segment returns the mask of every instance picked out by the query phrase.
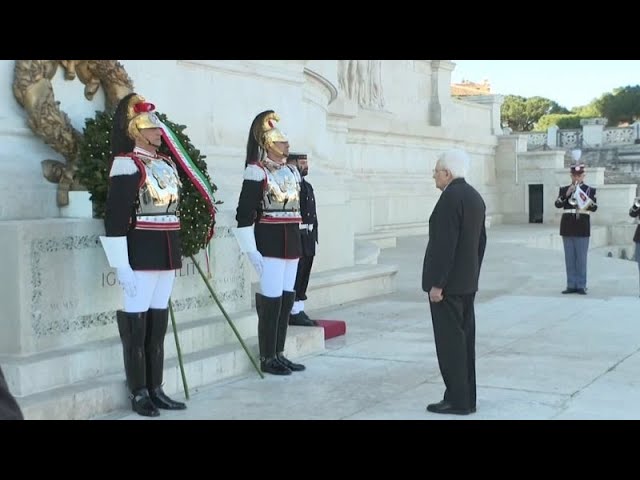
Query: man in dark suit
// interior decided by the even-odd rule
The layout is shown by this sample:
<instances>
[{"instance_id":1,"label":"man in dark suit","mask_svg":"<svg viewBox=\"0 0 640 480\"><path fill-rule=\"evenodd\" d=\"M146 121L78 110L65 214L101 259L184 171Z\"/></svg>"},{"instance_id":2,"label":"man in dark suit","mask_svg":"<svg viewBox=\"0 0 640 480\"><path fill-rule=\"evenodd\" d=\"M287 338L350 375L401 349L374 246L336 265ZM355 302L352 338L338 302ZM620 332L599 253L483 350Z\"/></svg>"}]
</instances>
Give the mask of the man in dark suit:
<instances>
[{"instance_id":1,"label":"man in dark suit","mask_svg":"<svg viewBox=\"0 0 640 480\"><path fill-rule=\"evenodd\" d=\"M317 322L311 319L304 310L304 302L307 298L306 293L316 250L316 245L318 241L318 225L315 195L312 185L306 180L309 170L308 158L306 154L300 153L288 153L287 163L295 165L301 177L300 186L300 212L302 219L300 226L300 232L302 248L302 255L299 259L295 284L295 301L289 319L289 325L308 326L316 326Z\"/></svg>"},{"instance_id":2,"label":"man in dark suit","mask_svg":"<svg viewBox=\"0 0 640 480\"><path fill-rule=\"evenodd\" d=\"M486 244L485 218L486 206L481 196L464 178L470 162L469 156L465 151L455 149L442 153L432 174L436 185L442 192L429 220L429 239L423 264L422 287L429 297L437 356L441 374L446 387L443 400L427 406L427 410L434 413L467 415L476 411L475 346L475 324L474 301L478 286L478 281Z\"/></svg>"},{"instance_id":3,"label":"man in dark suit","mask_svg":"<svg viewBox=\"0 0 640 480\"><path fill-rule=\"evenodd\" d=\"M0 420L24 420L23 415L19 406L12 394L10 392L1 369L0 370Z\"/></svg>"}]
</instances>

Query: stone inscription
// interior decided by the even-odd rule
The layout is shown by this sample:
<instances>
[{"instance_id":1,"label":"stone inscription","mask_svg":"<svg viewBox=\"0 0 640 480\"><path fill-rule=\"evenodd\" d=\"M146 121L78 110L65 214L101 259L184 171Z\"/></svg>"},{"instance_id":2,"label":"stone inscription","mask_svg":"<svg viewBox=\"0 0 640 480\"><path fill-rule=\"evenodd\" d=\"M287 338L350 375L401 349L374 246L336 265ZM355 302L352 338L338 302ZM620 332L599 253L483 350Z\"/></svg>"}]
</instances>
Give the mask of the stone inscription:
<instances>
[{"instance_id":1,"label":"stone inscription","mask_svg":"<svg viewBox=\"0 0 640 480\"><path fill-rule=\"evenodd\" d=\"M178 278L186 277L194 275L199 275L195 265L193 262L187 262L183 261L183 265L181 269L175 271L175 277ZM101 285L103 288L108 287L113 287L118 283L116 273L113 269L110 271L103 271L101 275Z\"/></svg>"}]
</instances>

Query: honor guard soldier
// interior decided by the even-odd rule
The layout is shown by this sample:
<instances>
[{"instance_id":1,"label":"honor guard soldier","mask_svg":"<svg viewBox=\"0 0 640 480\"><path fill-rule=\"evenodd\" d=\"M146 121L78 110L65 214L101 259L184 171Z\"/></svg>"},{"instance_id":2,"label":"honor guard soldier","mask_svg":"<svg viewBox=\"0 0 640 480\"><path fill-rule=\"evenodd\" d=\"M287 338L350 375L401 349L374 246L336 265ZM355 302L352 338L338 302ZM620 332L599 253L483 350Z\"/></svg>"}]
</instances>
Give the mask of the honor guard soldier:
<instances>
[{"instance_id":1,"label":"honor guard soldier","mask_svg":"<svg viewBox=\"0 0 640 480\"><path fill-rule=\"evenodd\" d=\"M249 131L243 181L236 213L237 228L233 231L242 252L246 253L260 278L260 293L256 293L256 307L258 318L258 339L261 371L277 375L288 375L295 371L305 370L305 366L291 361L284 356L284 350L289 317L295 298L294 290L298 261L302 253L300 237L300 176L297 170L285 162L289 152L289 143L287 138L276 126L279 116L272 110L267 110L257 115L253 121Z\"/></svg>"},{"instance_id":2,"label":"honor guard soldier","mask_svg":"<svg viewBox=\"0 0 640 480\"><path fill-rule=\"evenodd\" d=\"M169 130L154 113L155 106L133 92L121 100L114 113L111 146L113 157L109 170L109 184L104 222L106 234L100 238L110 266L115 269L124 294L124 308L116 312L118 328L123 347L124 364L127 382L131 395L132 409L140 415L154 417L159 415L158 409L179 410L187 408L184 403L172 400L164 392L162 386L164 366L164 342L168 324L168 304L175 278L175 270L182 267L179 208L182 185L177 166L185 173L185 181L195 182L194 166L188 167L185 155L168 140ZM173 158L158 153L163 140L169 145Z\"/></svg>"}]
</instances>

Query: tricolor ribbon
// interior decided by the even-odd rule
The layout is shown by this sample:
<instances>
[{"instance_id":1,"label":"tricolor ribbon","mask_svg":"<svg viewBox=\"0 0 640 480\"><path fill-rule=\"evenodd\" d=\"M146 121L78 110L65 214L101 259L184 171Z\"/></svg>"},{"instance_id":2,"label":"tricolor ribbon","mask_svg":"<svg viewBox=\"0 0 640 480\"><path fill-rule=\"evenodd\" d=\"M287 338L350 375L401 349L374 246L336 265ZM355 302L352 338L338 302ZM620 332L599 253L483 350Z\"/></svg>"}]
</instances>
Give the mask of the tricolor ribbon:
<instances>
[{"instance_id":1,"label":"tricolor ribbon","mask_svg":"<svg viewBox=\"0 0 640 480\"><path fill-rule=\"evenodd\" d=\"M208 245L214 233L213 225L215 220L216 209L212 186L207 177L197 166L172 130L162 122L160 122L165 142L184 171L187 176L206 202L211 218L211 228L209 229L205 243Z\"/></svg>"}]
</instances>

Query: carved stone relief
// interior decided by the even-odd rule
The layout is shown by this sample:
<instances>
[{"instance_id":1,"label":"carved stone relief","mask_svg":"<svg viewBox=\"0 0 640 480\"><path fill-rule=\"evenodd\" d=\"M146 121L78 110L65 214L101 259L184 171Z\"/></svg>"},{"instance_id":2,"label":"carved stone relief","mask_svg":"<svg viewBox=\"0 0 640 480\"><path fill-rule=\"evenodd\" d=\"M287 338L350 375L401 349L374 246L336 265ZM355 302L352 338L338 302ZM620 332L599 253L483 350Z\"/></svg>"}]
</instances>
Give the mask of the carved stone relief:
<instances>
[{"instance_id":1,"label":"carved stone relief","mask_svg":"<svg viewBox=\"0 0 640 480\"><path fill-rule=\"evenodd\" d=\"M385 105L382 83L382 60L338 60L338 78L339 88L348 99L357 101L360 107L374 109L383 109Z\"/></svg>"}]
</instances>

